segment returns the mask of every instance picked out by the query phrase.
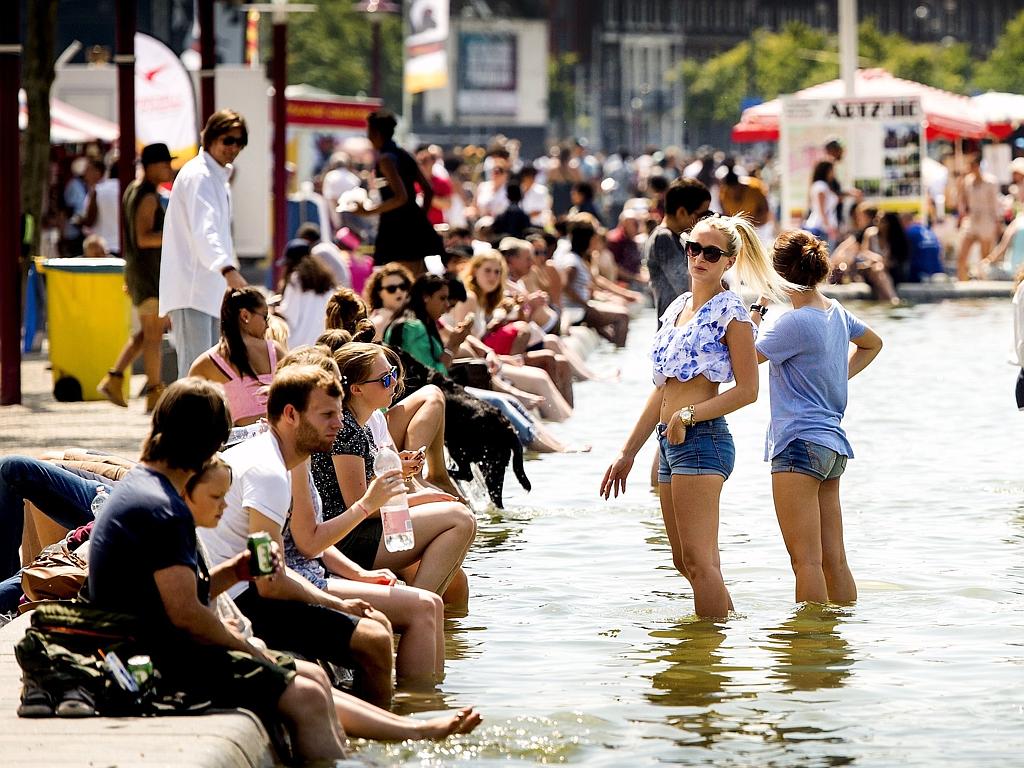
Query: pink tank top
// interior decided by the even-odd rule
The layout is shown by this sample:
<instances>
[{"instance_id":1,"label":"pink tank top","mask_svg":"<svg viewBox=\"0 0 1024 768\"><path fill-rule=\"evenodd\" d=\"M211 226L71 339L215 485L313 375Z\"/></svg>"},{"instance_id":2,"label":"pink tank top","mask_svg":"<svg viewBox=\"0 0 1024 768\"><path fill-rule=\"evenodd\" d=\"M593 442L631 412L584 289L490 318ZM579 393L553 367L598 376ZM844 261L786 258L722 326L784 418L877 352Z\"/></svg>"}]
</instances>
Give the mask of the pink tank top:
<instances>
[{"instance_id":1,"label":"pink tank top","mask_svg":"<svg viewBox=\"0 0 1024 768\"><path fill-rule=\"evenodd\" d=\"M215 352L211 353L211 358L215 365L229 378L222 384L232 419L236 423L243 420L266 415L269 386L273 378L273 373L277 365L276 349L273 341L268 340L267 344L271 373L258 375L254 378L237 374L230 364Z\"/></svg>"}]
</instances>

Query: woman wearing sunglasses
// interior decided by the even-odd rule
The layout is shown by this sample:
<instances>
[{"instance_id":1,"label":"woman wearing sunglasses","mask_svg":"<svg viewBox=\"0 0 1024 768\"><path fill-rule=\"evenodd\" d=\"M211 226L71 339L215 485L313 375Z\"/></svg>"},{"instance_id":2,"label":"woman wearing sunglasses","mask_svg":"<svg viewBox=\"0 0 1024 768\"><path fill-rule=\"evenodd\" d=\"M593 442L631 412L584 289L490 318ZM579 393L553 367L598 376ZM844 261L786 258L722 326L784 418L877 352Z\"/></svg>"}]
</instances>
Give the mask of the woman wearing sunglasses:
<instances>
[{"instance_id":1,"label":"woman wearing sunglasses","mask_svg":"<svg viewBox=\"0 0 1024 768\"><path fill-rule=\"evenodd\" d=\"M726 617L733 605L721 573L718 543L719 504L722 487L734 468L735 448L724 416L756 400L758 391L757 359L754 347L754 325L739 296L722 285L723 274L734 265L745 286L769 298L784 297L786 288L798 289L776 273L750 222L741 217L706 218L693 228L686 249L692 291L677 297L665 311L651 349L656 386L622 451L605 473L600 490L605 499L622 491L638 450L657 426L660 459L658 477L662 512L676 567L692 586L696 613L702 617ZM736 380L733 387L720 391L720 384Z\"/></svg>"},{"instance_id":2,"label":"woman wearing sunglasses","mask_svg":"<svg viewBox=\"0 0 1024 768\"><path fill-rule=\"evenodd\" d=\"M395 317L405 306L408 300L413 279L412 274L403 266L396 263L386 265L372 274L365 287L363 294L364 302L369 312L368 316L376 331L374 340L378 341L382 339L385 330Z\"/></svg>"},{"instance_id":3,"label":"woman wearing sunglasses","mask_svg":"<svg viewBox=\"0 0 1024 768\"><path fill-rule=\"evenodd\" d=\"M391 404L399 384L399 370L380 345L351 341L334 354L342 379L344 420L330 453L317 453L312 456L312 470L316 488L323 502L323 519L329 520L342 514L364 495L374 476L373 464L377 446L368 425L373 414ZM409 495L415 542L412 549L400 552L390 552L384 547L379 510L365 510L365 518L337 544L339 550L363 569L387 569L400 574L410 585L445 596L447 603L453 596L444 594L460 570L461 564L475 536L476 522L472 513L449 494L427 489ZM460 576L459 603L468 600L464 579Z\"/></svg>"},{"instance_id":4,"label":"woman wearing sunglasses","mask_svg":"<svg viewBox=\"0 0 1024 768\"><path fill-rule=\"evenodd\" d=\"M278 362L287 353L282 345L268 338L269 307L260 289L249 286L238 289L227 289L222 302L221 315L221 337L218 343L198 357L189 369L189 376L197 376L222 385L234 426L252 425L266 416L267 392Z\"/></svg>"},{"instance_id":5,"label":"woman wearing sunglasses","mask_svg":"<svg viewBox=\"0 0 1024 768\"><path fill-rule=\"evenodd\" d=\"M796 602L849 603L856 601L857 589L846 559L839 492L840 480L853 451L840 422L847 403L847 381L871 363L882 348L881 338L834 300L826 298L817 288L830 274L828 246L807 231L791 231L782 233L773 246L774 269L801 289L791 294L794 310L783 315L772 327L759 334L756 346L759 361L770 364L771 421L766 438L765 461L770 460L776 513L796 578ZM765 309L757 304L751 310L758 324Z\"/></svg>"},{"instance_id":6,"label":"woman wearing sunglasses","mask_svg":"<svg viewBox=\"0 0 1024 768\"><path fill-rule=\"evenodd\" d=\"M427 383L388 408L385 415L388 431L396 445L405 450L416 450L426 446L426 483L454 496L459 495L448 473L444 458L445 398L440 388ZM327 330L340 330L349 333L351 341L370 342L375 336L374 326L367 317L366 305L354 291L342 288L338 290L329 302L326 315Z\"/></svg>"}]
</instances>

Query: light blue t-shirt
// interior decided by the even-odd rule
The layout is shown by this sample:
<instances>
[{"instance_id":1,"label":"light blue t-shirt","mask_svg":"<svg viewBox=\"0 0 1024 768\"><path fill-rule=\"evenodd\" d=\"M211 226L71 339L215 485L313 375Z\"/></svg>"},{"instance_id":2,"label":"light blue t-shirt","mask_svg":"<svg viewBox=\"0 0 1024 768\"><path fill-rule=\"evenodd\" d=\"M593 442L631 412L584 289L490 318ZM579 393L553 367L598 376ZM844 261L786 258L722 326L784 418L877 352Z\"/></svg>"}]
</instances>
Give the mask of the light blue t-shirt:
<instances>
[{"instance_id":1,"label":"light blue t-shirt","mask_svg":"<svg viewBox=\"0 0 1024 768\"><path fill-rule=\"evenodd\" d=\"M851 459L854 454L841 424L848 398L848 358L850 341L864 334L868 328L834 299L829 308L802 307L782 315L772 327L760 331L755 348L769 360L769 383L771 419L766 438L765 461L774 458L795 439L801 439L827 447Z\"/></svg>"}]
</instances>

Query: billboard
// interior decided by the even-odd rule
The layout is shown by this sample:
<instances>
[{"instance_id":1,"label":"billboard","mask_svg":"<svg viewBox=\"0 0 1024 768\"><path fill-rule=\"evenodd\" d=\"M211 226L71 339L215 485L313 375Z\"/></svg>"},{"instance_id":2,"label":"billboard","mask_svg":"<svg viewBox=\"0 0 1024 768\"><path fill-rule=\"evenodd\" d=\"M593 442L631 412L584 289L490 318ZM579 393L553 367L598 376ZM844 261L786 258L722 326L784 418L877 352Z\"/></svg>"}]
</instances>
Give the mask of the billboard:
<instances>
[{"instance_id":1,"label":"billboard","mask_svg":"<svg viewBox=\"0 0 1024 768\"><path fill-rule=\"evenodd\" d=\"M459 33L458 86L456 110L459 115L513 116L517 114L518 100L518 35L514 32L489 32L465 31Z\"/></svg>"},{"instance_id":2,"label":"billboard","mask_svg":"<svg viewBox=\"0 0 1024 768\"><path fill-rule=\"evenodd\" d=\"M926 210L922 177L922 159L925 155L924 115L919 96L873 98L807 99L783 98L780 125L780 155L782 162L782 223L784 227L799 226L806 215L813 168L818 161L825 159L824 145L835 138L844 145L843 161L836 166L836 177L844 188L856 187L863 193L864 200L882 209L900 212L920 212Z\"/></svg>"},{"instance_id":3,"label":"billboard","mask_svg":"<svg viewBox=\"0 0 1024 768\"><path fill-rule=\"evenodd\" d=\"M449 33L449 0L413 0L408 4L407 25L409 33L405 41L404 89L408 93L418 93L447 86L448 81L448 69L447 44Z\"/></svg>"}]
</instances>

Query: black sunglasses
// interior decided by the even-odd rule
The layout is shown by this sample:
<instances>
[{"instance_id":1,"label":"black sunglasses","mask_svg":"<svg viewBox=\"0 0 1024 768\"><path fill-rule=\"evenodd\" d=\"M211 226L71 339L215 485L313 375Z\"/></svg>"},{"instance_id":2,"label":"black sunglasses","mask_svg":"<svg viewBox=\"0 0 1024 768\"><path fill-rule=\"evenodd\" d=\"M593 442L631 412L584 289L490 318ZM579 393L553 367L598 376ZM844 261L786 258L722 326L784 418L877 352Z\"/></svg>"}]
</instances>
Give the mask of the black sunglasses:
<instances>
[{"instance_id":1,"label":"black sunglasses","mask_svg":"<svg viewBox=\"0 0 1024 768\"><path fill-rule=\"evenodd\" d=\"M374 383L378 383L385 388L389 388L392 384L396 382L398 378L398 367L392 366L388 372L377 378L361 382L363 384Z\"/></svg>"},{"instance_id":2,"label":"black sunglasses","mask_svg":"<svg viewBox=\"0 0 1024 768\"><path fill-rule=\"evenodd\" d=\"M702 221L709 218L714 218L719 217L720 214L718 212L711 209L708 209L702 213L698 216L697 221Z\"/></svg>"},{"instance_id":3,"label":"black sunglasses","mask_svg":"<svg viewBox=\"0 0 1024 768\"><path fill-rule=\"evenodd\" d=\"M699 243L693 240L688 240L685 246L688 256L695 258L702 255L705 261L709 263L717 263L722 257L726 255L725 251L715 246L703 246Z\"/></svg>"},{"instance_id":4,"label":"black sunglasses","mask_svg":"<svg viewBox=\"0 0 1024 768\"><path fill-rule=\"evenodd\" d=\"M391 294L395 293L400 290L407 292L409 291L409 283L399 283L401 284L383 285L381 286L380 290L387 293Z\"/></svg>"},{"instance_id":5,"label":"black sunglasses","mask_svg":"<svg viewBox=\"0 0 1024 768\"><path fill-rule=\"evenodd\" d=\"M221 141L226 146L233 146L237 145L243 148L247 145L247 141L245 138L228 135L222 137Z\"/></svg>"}]
</instances>

